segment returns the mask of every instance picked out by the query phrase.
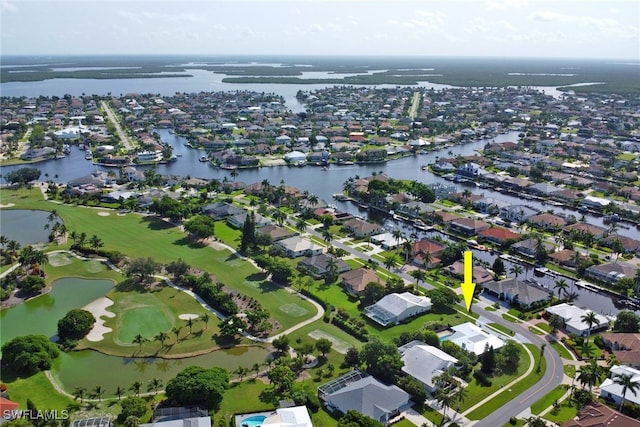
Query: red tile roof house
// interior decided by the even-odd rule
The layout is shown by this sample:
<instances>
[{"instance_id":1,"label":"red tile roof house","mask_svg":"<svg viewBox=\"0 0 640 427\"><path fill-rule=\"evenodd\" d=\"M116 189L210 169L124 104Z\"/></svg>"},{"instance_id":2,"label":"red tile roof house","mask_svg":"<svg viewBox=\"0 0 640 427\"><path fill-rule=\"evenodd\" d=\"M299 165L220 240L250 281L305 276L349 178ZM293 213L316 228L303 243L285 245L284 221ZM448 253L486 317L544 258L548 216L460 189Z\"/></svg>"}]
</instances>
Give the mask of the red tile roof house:
<instances>
[{"instance_id":1,"label":"red tile roof house","mask_svg":"<svg viewBox=\"0 0 640 427\"><path fill-rule=\"evenodd\" d=\"M491 274L487 269L482 266L474 265L472 275L473 283L482 284L494 280L493 276ZM464 263L459 260L448 266L444 268L446 272L458 278L462 279L464 275Z\"/></svg>"},{"instance_id":2,"label":"red tile roof house","mask_svg":"<svg viewBox=\"0 0 640 427\"><path fill-rule=\"evenodd\" d=\"M420 266L424 266L424 254L429 253L431 257L431 261L429 263L426 267L433 267L439 264L441 260L439 258L446 247L443 245L435 241L427 239L424 239L414 243L412 249L413 263Z\"/></svg>"},{"instance_id":3,"label":"red tile roof house","mask_svg":"<svg viewBox=\"0 0 640 427\"><path fill-rule=\"evenodd\" d=\"M521 238L521 235L510 230L502 227L493 227L479 232L478 235L479 240L484 240L501 246L516 242Z\"/></svg>"},{"instance_id":4,"label":"red tile roof house","mask_svg":"<svg viewBox=\"0 0 640 427\"><path fill-rule=\"evenodd\" d=\"M634 368L640 368L640 333L624 333L604 332L600 334L606 347L612 351L620 364L630 366Z\"/></svg>"},{"instance_id":5,"label":"red tile roof house","mask_svg":"<svg viewBox=\"0 0 640 427\"><path fill-rule=\"evenodd\" d=\"M631 418L602 404L596 403L590 403L579 411L577 417L562 424L561 427L640 427L640 421Z\"/></svg>"},{"instance_id":6,"label":"red tile roof house","mask_svg":"<svg viewBox=\"0 0 640 427\"><path fill-rule=\"evenodd\" d=\"M559 230L566 225L566 221L564 218L548 213L542 213L532 217L528 220L530 224L537 226L546 230Z\"/></svg>"},{"instance_id":7,"label":"red tile roof house","mask_svg":"<svg viewBox=\"0 0 640 427\"><path fill-rule=\"evenodd\" d=\"M449 228L453 231L466 236L471 236L475 235L481 231L489 229L491 225L489 223L479 220L471 218L461 218L449 222Z\"/></svg>"}]
</instances>

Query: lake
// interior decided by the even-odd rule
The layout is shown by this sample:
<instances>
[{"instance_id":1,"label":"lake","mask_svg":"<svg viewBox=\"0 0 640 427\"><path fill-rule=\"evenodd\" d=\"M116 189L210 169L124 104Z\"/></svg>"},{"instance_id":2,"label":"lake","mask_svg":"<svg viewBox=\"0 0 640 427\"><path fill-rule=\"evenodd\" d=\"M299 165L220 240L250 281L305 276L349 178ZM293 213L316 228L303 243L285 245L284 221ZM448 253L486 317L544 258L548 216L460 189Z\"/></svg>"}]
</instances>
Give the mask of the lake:
<instances>
[{"instance_id":1,"label":"lake","mask_svg":"<svg viewBox=\"0 0 640 427\"><path fill-rule=\"evenodd\" d=\"M50 212L37 210L20 210L2 209L0 212L0 234L4 235L9 240L16 240L22 247L32 244L48 242L48 238L50 231L44 228L47 223ZM57 222L62 222L59 218Z\"/></svg>"}]
</instances>

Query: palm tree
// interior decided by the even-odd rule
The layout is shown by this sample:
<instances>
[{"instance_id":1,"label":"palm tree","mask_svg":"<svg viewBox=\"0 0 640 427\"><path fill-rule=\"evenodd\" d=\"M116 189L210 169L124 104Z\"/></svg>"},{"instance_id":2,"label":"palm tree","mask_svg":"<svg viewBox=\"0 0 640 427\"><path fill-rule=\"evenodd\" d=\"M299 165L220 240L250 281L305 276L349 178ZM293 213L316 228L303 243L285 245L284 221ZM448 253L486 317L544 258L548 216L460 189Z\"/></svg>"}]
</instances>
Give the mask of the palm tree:
<instances>
[{"instance_id":1,"label":"palm tree","mask_svg":"<svg viewBox=\"0 0 640 427\"><path fill-rule=\"evenodd\" d=\"M9 239L4 235L0 235L0 245L4 250L5 245L8 243Z\"/></svg>"},{"instance_id":2,"label":"palm tree","mask_svg":"<svg viewBox=\"0 0 640 427\"><path fill-rule=\"evenodd\" d=\"M413 243L412 241L407 239L402 244L402 249L405 255L405 264L409 263L408 262L409 256L412 254L413 250Z\"/></svg>"},{"instance_id":3,"label":"palm tree","mask_svg":"<svg viewBox=\"0 0 640 427\"><path fill-rule=\"evenodd\" d=\"M120 400L125 391L122 387L118 386L117 387L115 393L115 394L118 398L118 400Z\"/></svg>"},{"instance_id":4,"label":"palm tree","mask_svg":"<svg viewBox=\"0 0 640 427\"><path fill-rule=\"evenodd\" d=\"M153 390L155 395L156 393L157 395L158 389L160 389L163 385L163 383L161 379L157 378L153 378L150 382L148 389L149 391Z\"/></svg>"},{"instance_id":5,"label":"palm tree","mask_svg":"<svg viewBox=\"0 0 640 427\"><path fill-rule=\"evenodd\" d=\"M578 380L582 385L584 390L585 385L589 387L589 394L591 394L593 386L601 379L604 373L604 369L600 366L598 364L596 360L592 358L590 364L582 366L577 372L578 374Z\"/></svg>"},{"instance_id":6,"label":"palm tree","mask_svg":"<svg viewBox=\"0 0 640 427\"><path fill-rule=\"evenodd\" d=\"M510 274L514 275L516 279L517 279L519 275L523 273L523 267L518 264L513 264L513 266L509 269Z\"/></svg>"},{"instance_id":7,"label":"palm tree","mask_svg":"<svg viewBox=\"0 0 640 427\"><path fill-rule=\"evenodd\" d=\"M299 218L296 222L295 228L296 226L296 228L299 232L304 233L304 231L306 231L307 226L306 222L303 218Z\"/></svg>"},{"instance_id":8,"label":"palm tree","mask_svg":"<svg viewBox=\"0 0 640 427\"><path fill-rule=\"evenodd\" d=\"M619 410L621 411L625 401L627 391L631 391L635 397L637 392L640 388L640 383L635 381L633 375L625 374L616 374L613 379L614 383L622 386L622 399L620 403Z\"/></svg>"},{"instance_id":9,"label":"palm tree","mask_svg":"<svg viewBox=\"0 0 640 427\"><path fill-rule=\"evenodd\" d=\"M189 328L189 334L193 333L192 332L193 320L191 317L189 317L186 322L186 323Z\"/></svg>"},{"instance_id":10,"label":"palm tree","mask_svg":"<svg viewBox=\"0 0 640 427\"><path fill-rule=\"evenodd\" d=\"M256 363L254 363L252 367L252 369L255 373L255 374L256 379L258 375L261 367L260 364Z\"/></svg>"},{"instance_id":11,"label":"palm tree","mask_svg":"<svg viewBox=\"0 0 640 427\"><path fill-rule=\"evenodd\" d=\"M398 259L396 253L392 253L387 255L384 259L384 265L389 271L392 267L397 264Z\"/></svg>"},{"instance_id":12,"label":"palm tree","mask_svg":"<svg viewBox=\"0 0 640 427\"><path fill-rule=\"evenodd\" d=\"M392 231L392 236L395 240L397 245L398 244L399 244L401 240L403 240L405 239L405 235L403 231L400 229L396 229Z\"/></svg>"},{"instance_id":13,"label":"palm tree","mask_svg":"<svg viewBox=\"0 0 640 427\"><path fill-rule=\"evenodd\" d=\"M136 395L137 396L139 396L142 388L142 383L138 381L136 381L130 386L129 390L133 391Z\"/></svg>"},{"instance_id":14,"label":"palm tree","mask_svg":"<svg viewBox=\"0 0 640 427\"><path fill-rule=\"evenodd\" d=\"M561 278L557 280L555 286L554 284L554 289L557 289L558 293L558 297L560 298L561 291L566 297L567 293L567 290L569 286L567 282L564 278Z\"/></svg>"},{"instance_id":15,"label":"palm tree","mask_svg":"<svg viewBox=\"0 0 640 427\"><path fill-rule=\"evenodd\" d=\"M87 389L83 387L76 387L73 394L74 398L74 399L78 399L82 402Z\"/></svg>"},{"instance_id":16,"label":"palm tree","mask_svg":"<svg viewBox=\"0 0 640 427\"><path fill-rule=\"evenodd\" d=\"M426 269L430 266L433 261L433 257L430 251L428 250L422 250L421 249L420 254L422 258L422 268Z\"/></svg>"},{"instance_id":17,"label":"palm tree","mask_svg":"<svg viewBox=\"0 0 640 427\"><path fill-rule=\"evenodd\" d=\"M173 327L172 330L172 334L173 332L176 336L176 343L178 342L180 333L181 332L181 328L179 327Z\"/></svg>"},{"instance_id":18,"label":"palm tree","mask_svg":"<svg viewBox=\"0 0 640 427\"><path fill-rule=\"evenodd\" d=\"M206 329L208 325L208 321L210 320L210 316L208 312L205 312L202 316L201 318L205 325L205 328L203 329Z\"/></svg>"},{"instance_id":19,"label":"palm tree","mask_svg":"<svg viewBox=\"0 0 640 427\"><path fill-rule=\"evenodd\" d=\"M169 337L169 335L165 332L159 332L154 338L154 340L162 342L161 343L162 347L164 347L165 343L165 342Z\"/></svg>"},{"instance_id":20,"label":"palm tree","mask_svg":"<svg viewBox=\"0 0 640 427\"><path fill-rule=\"evenodd\" d=\"M446 411L455 400L453 394L449 390L443 389L445 390L439 390L436 394L436 400L441 406L443 410L443 421L442 425L444 425L446 418Z\"/></svg>"},{"instance_id":21,"label":"palm tree","mask_svg":"<svg viewBox=\"0 0 640 427\"><path fill-rule=\"evenodd\" d=\"M319 200L317 196L312 194L308 196L308 200L309 202L312 206L316 206L317 205Z\"/></svg>"},{"instance_id":22,"label":"palm tree","mask_svg":"<svg viewBox=\"0 0 640 427\"><path fill-rule=\"evenodd\" d=\"M243 379L247 372L246 368L242 366L239 366L235 371L235 372L238 376L241 383Z\"/></svg>"},{"instance_id":23,"label":"palm tree","mask_svg":"<svg viewBox=\"0 0 640 427\"><path fill-rule=\"evenodd\" d=\"M323 229L322 232L322 236L324 240L326 243L330 243L333 239L333 235L329 229Z\"/></svg>"},{"instance_id":24,"label":"palm tree","mask_svg":"<svg viewBox=\"0 0 640 427\"><path fill-rule=\"evenodd\" d=\"M142 344L148 341L148 339L144 337L140 334L137 334L134 338L132 342L132 343L139 344L139 350L141 353L141 348Z\"/></svg>"},{"instance_id":25,"label":"palm tree","mask_svg":"<svg viewBox=\"0 0 640 427\"><path fill-rule=\"evenodd\" d=\"M238 169L232 169L230 173L230 174L232 178L234 182L235 180L239 174L240 173L236 170Z\"/></svg>"},{"instance_id":26,"label":"palm tree","mask_svg":"<svg viewBox=\"0 0 640 427\"><path fill-rule=\"evenodd\" d=\"M77 237L77 242L81 249L82 248L83 248L86 242L87 236L85 232L81 232Z\"/></svg>"},{"instance_id":27,"label":"palm tree","mask_svg":"<svg viewBox=\"0 0 640 427\"><path fill-rule=\"evenodd\" d=\"M426 273L425 271L421 269L416 269L418 270L412 270L410 273L412 277L416 280L416 284L418 284L418 286L420 282L424 282L426 279Z\"/></svg>"},{"instance_id":28,"label":"palm tree","mask_svg":"<svg viewBox=\"0 0 640 427\"><path fill-rule=\"evenodd\" d=\"M592 328L594 324L599 326L600 322L597 317L596 313L592 311L590 311L585 314L581 316L581 322L587 324L588 327L587 336L586 342L588 343L591 331Z\"/></svg>"},{"instance_id":29,"label":"palm tree","mask_svg":"<svg viewBox=\"0 0 640 427\"><path fill-rule=\"evenodd\" d=\"M93 389L92 393L94 397L98 399L98 401L101 401L103 396L105 392L103 388L101 386L97 386Z\"/></svg>"},{"instance_id":30,"label":"palm tree","mask_svg":"<svg viewBox=\"0 0 640 427\"><path fill-rule=\"evenodd\" d=\"M94 233L89 240L90 247L94 250L97 250L103 246L104 246L104 244L100 238L96 235Z\"/></svg>"}]
</instances>

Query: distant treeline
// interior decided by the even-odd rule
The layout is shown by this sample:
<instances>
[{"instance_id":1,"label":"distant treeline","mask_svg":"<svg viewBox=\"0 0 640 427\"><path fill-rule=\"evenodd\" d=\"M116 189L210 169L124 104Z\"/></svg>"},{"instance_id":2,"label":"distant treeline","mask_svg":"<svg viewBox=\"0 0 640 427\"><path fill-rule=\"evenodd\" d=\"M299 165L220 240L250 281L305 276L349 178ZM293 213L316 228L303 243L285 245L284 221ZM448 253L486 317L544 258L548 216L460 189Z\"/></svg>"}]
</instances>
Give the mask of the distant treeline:
<instances>
[{"instance_id":1,"label":"distant treeline","mask_svg":"<svg viewBox=\"0 0 640 427\"><path fill-rule=\"evenodd\" d=\"M625 93L640 93L640 70L638 64L626 64L621 61L475 58L388 57L278 57L264 56L258 57L236 56L221 57L203 56L77 56L40 58L26 57L2 57L4 67L0 71L0 82L37 81L55 78L101 79L158 78L189 76L190 69L202 69L228 76L222 80L227 83L334 84L357 85L378 85L382 84L415 85L421 82L467 87L537 86L561 87L578 92ZM320 72L333 73L336 77L307 79L299 78L306 72ZM572 84L601 83L584 86L566 87ZM109 67L109 69L89 70L73 69ZM357 76L341 76L348 73Z\"/></svg>"}]
</instances>

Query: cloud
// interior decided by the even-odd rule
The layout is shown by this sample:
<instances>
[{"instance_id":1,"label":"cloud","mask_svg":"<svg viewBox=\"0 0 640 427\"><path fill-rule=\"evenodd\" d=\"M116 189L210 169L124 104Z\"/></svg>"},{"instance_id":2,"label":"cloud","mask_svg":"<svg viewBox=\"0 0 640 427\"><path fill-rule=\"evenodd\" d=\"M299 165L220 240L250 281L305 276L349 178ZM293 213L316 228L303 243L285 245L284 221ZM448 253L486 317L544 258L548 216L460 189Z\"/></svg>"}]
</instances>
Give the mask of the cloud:
<instances>
[{"instance_id":1,"label":"cloud","mask_svg":"<svg viewBox=\"0 0 640 427\"><path fill-rule=\"evenodd\" d=\"M476 33L487 33L489 30L489 25L484 18L478 17L471 20L470 25L464 27L464 31L471 34Z\"/></svg>"},{"instance_id":2,"label":"cloud","mask_svg":"<svg viewBox=\"0 0 640 427\"><path fill-rule=\"evenodd\" d=\"M18 7L14 4L8 0L0 0L0 13L5 14L10 13L14 13L18 12Z\"/></svg>"},{"instance_id":3,"label":"cloud","mask_svg":"<svg viewBox=\"0 0 640 427\"><path fill-rule=\"evenodd\" d=\"M485 3L489 9L499 9L516 8L524 6L528 4L528 0L489 0Z\"/></svg>"},{"instance_id":4,"label":"cloud","mask_svg":"<svg viewBox=\"0 0 640 427\"><path fill-rule=\"evenodd\" d=\"M318 24L313 24L310 28L310 32L319 33L324 31L322 25Z\"/></svg>"}]
</instances>

